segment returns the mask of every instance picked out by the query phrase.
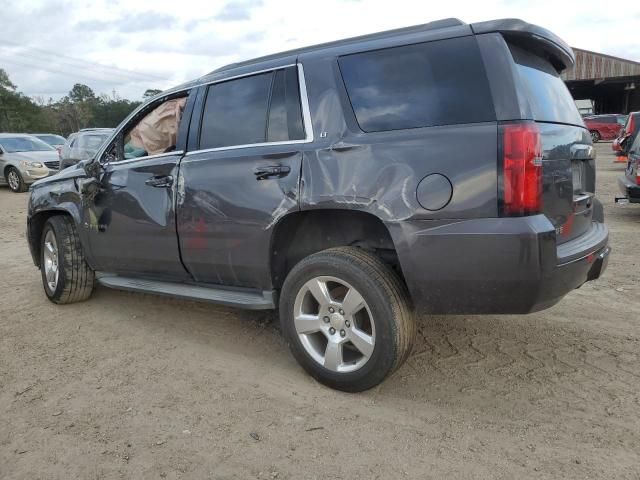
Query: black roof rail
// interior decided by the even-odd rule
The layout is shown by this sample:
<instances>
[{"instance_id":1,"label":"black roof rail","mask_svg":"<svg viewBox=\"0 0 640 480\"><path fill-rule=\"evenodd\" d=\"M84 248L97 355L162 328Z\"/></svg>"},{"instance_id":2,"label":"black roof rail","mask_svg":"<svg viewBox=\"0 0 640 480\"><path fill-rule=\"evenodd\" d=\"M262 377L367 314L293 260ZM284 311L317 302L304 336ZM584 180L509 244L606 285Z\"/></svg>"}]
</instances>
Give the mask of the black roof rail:
<instances>
[{"instance_id":1,"label":"black roof rail","mask_svg":"<svg viewBox=\"0 0 640 480\"><path fill-rule=\"evenodd\" d=\"M229 64L212 71L208 75L263 62L289 56L292 56L315 51L330 48L366 41L386 38L398 35L403 35L433 30L468 25L457 18L447 18L423 24L379 32L328 42L277 53L240 62Z\"/></svg>"}]
</instances>

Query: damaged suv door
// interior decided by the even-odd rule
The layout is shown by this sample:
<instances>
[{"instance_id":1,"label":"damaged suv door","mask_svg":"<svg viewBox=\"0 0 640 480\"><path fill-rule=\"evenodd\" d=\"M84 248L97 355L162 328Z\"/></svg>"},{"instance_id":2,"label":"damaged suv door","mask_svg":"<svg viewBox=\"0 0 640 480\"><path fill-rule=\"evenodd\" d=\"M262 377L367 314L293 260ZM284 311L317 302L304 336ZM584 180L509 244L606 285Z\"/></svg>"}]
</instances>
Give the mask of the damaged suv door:
<instances>
[{"instance_id":1,"label":"damaged suv door","mask_svg":"<svg viewBox=\"0 0 640 480\"><path fill-rule=\"evenodd\" d=\"M312 140L310 125L302 120L307 100L301 101L302 67L293 65L294 60L280 63L286 66L201 87L190 130L189 151L181 163L177 221L183 262L197 282L265 289L271 289L269 266L271 229L288 212L299 210L299 183L303 144Z\"/></svg>"},{"instance_id":2,"label":"damaged suv door","mask_svg":"<svg viewBox=\"0 0 640 480\"><path fill-rule=\"evenodd\" d=\"M162 98L151 104L122 128L101 155L102 172L99 181L99 189L93 201L85 202L85 222L88 226L88 241L96 267L105 272L120 274L150 275L174 279L186 279L188 275L180 260L175 223L175 186L179 162L183 155L185 147L188 122L182 120L188 92L181 92L178 97Z\"/></svg>"}]
</instances>

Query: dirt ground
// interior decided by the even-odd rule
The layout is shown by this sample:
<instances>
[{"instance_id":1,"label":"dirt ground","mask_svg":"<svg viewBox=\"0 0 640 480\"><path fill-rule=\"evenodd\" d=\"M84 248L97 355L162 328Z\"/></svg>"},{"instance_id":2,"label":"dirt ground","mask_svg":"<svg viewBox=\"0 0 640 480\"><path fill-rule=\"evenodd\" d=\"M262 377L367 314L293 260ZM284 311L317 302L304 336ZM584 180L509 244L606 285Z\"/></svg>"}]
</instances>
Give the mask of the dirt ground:
<instances>
[{"instance_id":1,"label":"dirt ground","mask_svg":"<svg viewBox=\"0 0 640 480\"><path fill-rule=\"evenodd\" d=\"M298 367L281 339L270 314L250 313L216 306L97 288L89 302L61 307L49 303L42 290L39 272L33 267L24 238L27 195L0 190L0 479L194 478L237 479L554 478L640 479L640 205L615 206L616 180L625 167L612 163L610 144L598 144L598 193L605 206L614 251L604 277L575 291L551 310L526 316L423 317L414 352L403 368L379 387L363 394L342 394L319 385Z\"/></svg>"}]
</instances>

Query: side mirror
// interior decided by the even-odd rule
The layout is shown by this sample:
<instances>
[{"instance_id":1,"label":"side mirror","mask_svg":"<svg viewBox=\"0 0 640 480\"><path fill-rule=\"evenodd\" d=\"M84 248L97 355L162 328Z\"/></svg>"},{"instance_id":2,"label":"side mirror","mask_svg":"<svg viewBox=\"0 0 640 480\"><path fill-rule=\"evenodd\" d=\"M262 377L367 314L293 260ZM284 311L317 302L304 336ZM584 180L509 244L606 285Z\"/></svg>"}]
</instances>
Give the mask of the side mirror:
<instances>
[{"instance_id":1,"label":"side mirror","mask_svg":"<svg viewBox=\"0 0 640 480\"><path fill-rule=\"evenodd\" d=\"M0 147L0 155L4 154L4 149L3 151L2 147Z\"/></svg>"}]
</instances>

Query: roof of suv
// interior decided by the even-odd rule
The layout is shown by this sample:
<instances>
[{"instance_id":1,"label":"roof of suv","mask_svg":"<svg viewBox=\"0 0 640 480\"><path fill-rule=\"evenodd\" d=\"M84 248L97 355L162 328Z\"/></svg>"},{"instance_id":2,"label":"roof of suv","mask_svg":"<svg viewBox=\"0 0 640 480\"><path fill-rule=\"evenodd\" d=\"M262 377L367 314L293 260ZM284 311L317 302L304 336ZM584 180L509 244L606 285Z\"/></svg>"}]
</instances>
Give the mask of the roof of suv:
<instances>
[{"instance_id":1,"label":"roof of suv","mask_svg":"<svg viewBox=\"0 0 640 480\"><path fill-rule=\"evenodd\" d=\"M210 72L206 77L214 74L218 74L239 68L246 67L291 56L358 43L378 40L396 36L400 36L441 29L467 26L470 34L479 34L499 32L514 39L522 39L526 37L533 37L553 48L554 64L559 70L567 69L575 63L575 58L572 50L567 43L551 32L541 27L523 21L519 19L502 19L468 24L456 18L448 18L423 24L364 35L300 48L269 55L227 65Z\"/></svg>"}]
</instances>

